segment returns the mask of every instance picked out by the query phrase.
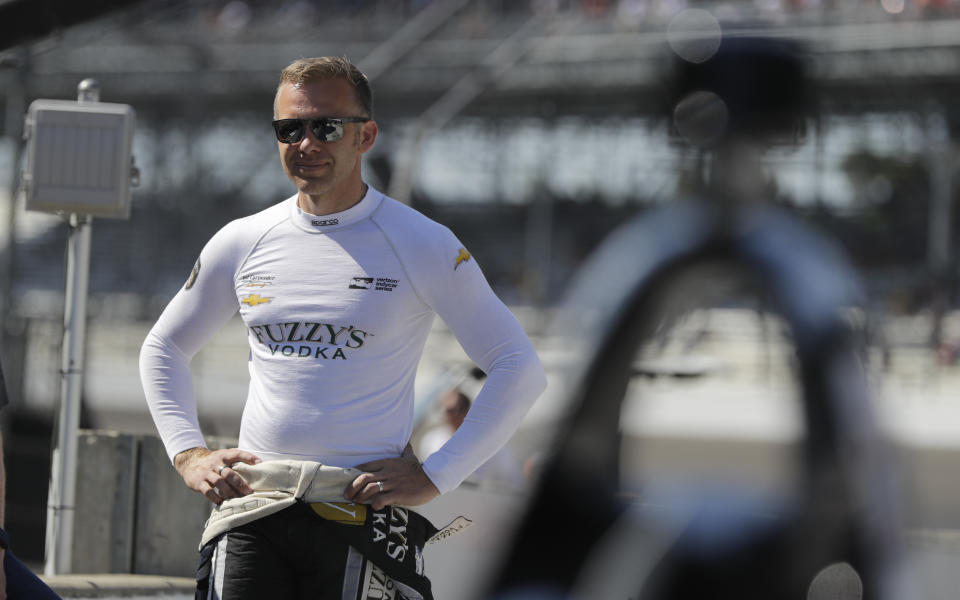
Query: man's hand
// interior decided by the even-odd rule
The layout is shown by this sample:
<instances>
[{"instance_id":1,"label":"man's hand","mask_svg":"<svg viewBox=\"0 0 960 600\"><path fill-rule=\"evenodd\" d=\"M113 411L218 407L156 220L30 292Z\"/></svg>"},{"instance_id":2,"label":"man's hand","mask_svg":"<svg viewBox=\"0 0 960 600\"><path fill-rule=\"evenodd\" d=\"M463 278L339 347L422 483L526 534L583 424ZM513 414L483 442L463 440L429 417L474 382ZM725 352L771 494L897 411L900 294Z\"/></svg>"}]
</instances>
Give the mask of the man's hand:
<instances>
[{"instance_id":1,"label":"man's hand","mask_svg":"<svg viewBox=\"0 0 960 600\"><path fill-rule=\"evenodd\" d=\"M253 491L241 477L229 467L238 462L257 464L262 461L251 453L236 448L211 451L206 448L197 447L181 452L174 457L174 465L189 488L203 495L214 504L219 505L226 499L245 496Z\"/></svg>"},{"instance_id":2,"label":"man's hand","mask_svg":"<svg viewBox=\"0 0 960 600\"><path fill-rule=\"evenodd\" d=\"M365 472L357 477L345 490L344 496L348 501L373 505L374 510L379 510L389 505L416 506L424 504L439 495L439 491L423 471L409 444L402 457L378 460L359 465L355 468Z\"/></svg>"}]
</instances>

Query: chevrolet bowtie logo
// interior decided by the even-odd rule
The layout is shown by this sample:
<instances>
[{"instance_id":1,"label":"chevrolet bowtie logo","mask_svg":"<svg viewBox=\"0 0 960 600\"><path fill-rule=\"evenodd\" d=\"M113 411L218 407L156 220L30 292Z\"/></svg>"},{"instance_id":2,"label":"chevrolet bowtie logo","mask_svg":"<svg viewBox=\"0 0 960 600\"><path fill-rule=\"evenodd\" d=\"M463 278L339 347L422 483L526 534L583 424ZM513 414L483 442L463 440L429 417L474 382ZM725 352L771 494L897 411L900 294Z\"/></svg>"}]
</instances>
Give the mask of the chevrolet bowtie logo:
<instances>
[{"instance_id":1,"label":"chevrolet bowtie logo","mask_svg":"<svg viewBox=\"0 0 960 600\"><path fill-rule=\"evenodd\" d=\"M461 248L457 257L455 261L455 271L459 267L461 263L468 261L472 257L469 253L465 248Z\"/></svg>"},{"instance_id":2,"label":"chevrolet bowtie logo","mask_svg":"<svg viewBox=\"0 0 960 600\"><path fill-rule=\"evenodd\" d=\"M250 306L254 307L260 304L269 303L272 298L266 297L262 297L258 294L250 294L242 299L241 302Z\"/></svg>"}]
</instances>

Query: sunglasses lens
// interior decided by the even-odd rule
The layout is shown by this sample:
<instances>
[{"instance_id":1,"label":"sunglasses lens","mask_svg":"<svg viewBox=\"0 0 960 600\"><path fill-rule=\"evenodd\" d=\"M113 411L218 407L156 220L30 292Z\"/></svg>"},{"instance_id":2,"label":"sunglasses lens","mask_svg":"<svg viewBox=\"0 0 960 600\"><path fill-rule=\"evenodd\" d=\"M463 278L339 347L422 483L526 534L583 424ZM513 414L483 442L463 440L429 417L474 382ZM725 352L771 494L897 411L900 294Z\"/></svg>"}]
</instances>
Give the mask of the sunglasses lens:
<instances>
[{"instance_id":1,"label":"sunglasses lens","mask_svg":"<svg viewBox=\"0 0 960 600\"><path fill-rule=\"evenodd\" d=\"M276 134L279 141L283 143L295 143L301 139L304 131L302 122L294 119L278 121L275 125Z\"/></svg>"},{"instance_id":2,"label":"sunglasses lens","mask_svg":"<svg viewBox=\"0 0 960 600\"><path fill-rule=\"evenodd\" d=\"M316 119L311 122L311 131L318 140L322 142L331 142L339 140L343 137L344 133L343 122L338 119Z\"/></svg>"},{"instance_id":3,"label":"sunglasses lens","mask_svg":"<svg viewBox=\"0 0 960 600\"><path fill-rule=\"evenodd\" d=\"M311 132L321 142L333 142L342 139L344 135L344 120L339 118L322 118L313 120L281 119L273 122L277 138L282 143L292 144L300 142L304 137L306 125L309 125Z\"/></svg>"}]
</instances>

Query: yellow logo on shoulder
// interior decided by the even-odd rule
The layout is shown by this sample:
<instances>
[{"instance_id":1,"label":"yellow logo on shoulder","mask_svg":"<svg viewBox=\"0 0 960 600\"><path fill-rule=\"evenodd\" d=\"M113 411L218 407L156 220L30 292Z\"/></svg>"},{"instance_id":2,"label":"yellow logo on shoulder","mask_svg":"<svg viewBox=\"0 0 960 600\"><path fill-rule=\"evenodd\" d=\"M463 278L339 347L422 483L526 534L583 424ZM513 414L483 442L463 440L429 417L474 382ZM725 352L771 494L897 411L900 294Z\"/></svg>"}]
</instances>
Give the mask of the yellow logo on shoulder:
<instances>
[{"instance_id":1,"label":"yellow logo on shoulder","mask_svg":"<svg viewBox=\"0 0 960 600\"><path fill-rule=\"evenodd\" d=\"M271 298L267 297L263 297L258 294L250 294L245 297L241 299L241 303L254 307L260 304L269 303Z\"/></svg>"},{"instance_id":2,"label":"yellow logo on shoulder","mask_svg":"<svg viewBox=\"0 0 960 600\"><path fill-rule=\"evenodd\" d=\"M470 260L471 256L469 252L464 248L460 248L459 253L455 260L455 270L463 263Z\"/></svg>"},{"instance_id":3,"label":"yellow logo on shoulder","mask_svg":"<svg viewBox=\"0 0 960 600\"><path fill-rule=\"evenodd\" d=\"M366 522L367 505L350 503L330 502L318 502L310 504L311 508L319 516L327 520L347 525L362 525Z\"/></svg>"}]
</instances>

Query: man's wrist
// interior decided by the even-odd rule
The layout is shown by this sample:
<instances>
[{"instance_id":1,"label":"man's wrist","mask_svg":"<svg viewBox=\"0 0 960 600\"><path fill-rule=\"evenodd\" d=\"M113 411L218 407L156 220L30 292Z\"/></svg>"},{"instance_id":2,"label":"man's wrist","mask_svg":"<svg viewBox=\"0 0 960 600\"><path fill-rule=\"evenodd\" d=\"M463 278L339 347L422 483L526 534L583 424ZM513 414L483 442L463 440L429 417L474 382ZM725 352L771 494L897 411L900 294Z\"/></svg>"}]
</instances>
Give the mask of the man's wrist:
<instances>
[{"instance_id":1,"label":"man's wrist","mask_svg":"<svg viewBox=\"0 0 960 600\"><path fill-rule=\"evenodd\" d=\"M180 470L182 466L188 462L193 458L198 456L202 456L210 452L208 448L204 447L195 447L183 451L175 455L173 461L174 467L178 470Z\"/></svg>"},{"instance_id":2,"label":"man's wrist","mask_svg":"<svg viewBox=\"0 0 960 600\"><path fill-rule=\"evenodd\" d=\"M443 495L439 488L427 472L424 467L424 463L420 463L418 468L419 470L437 493L437 495Z\"/></svg>"}]
</instances>

